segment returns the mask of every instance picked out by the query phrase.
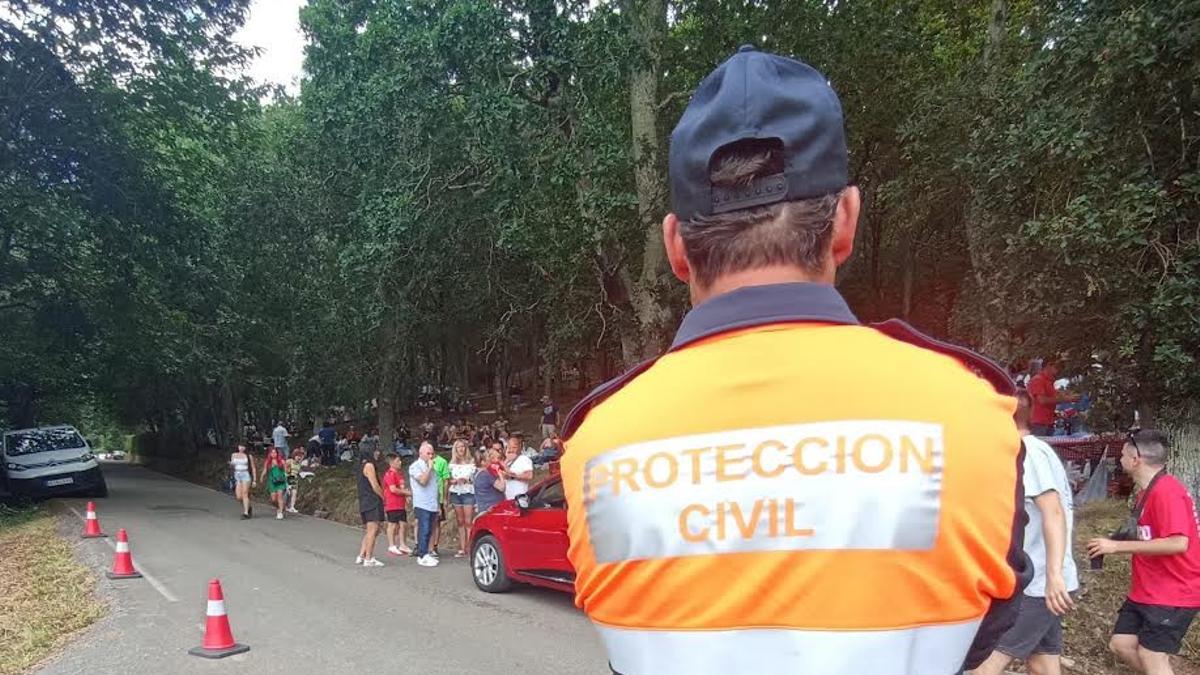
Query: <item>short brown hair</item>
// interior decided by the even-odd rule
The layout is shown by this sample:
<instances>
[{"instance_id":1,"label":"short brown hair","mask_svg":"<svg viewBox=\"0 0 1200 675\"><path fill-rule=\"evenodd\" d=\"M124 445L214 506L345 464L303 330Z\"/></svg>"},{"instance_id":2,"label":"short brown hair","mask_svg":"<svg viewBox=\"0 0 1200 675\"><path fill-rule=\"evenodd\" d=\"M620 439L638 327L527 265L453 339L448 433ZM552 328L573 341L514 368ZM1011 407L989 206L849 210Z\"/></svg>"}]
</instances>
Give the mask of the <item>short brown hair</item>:
<instances>
[{"instance_id":1,"label":"short brown hair","mask_svg":"<svg viewBox=\"0 0 1200 675\"><path fill-rule=\"evenodd\" d=\"M809 199L782 202L726 213L697 217L680 223L680 232L695 281L699 286L708 286L723 274L773 265L795 265L813 273L820 269L831 239L833 220L841 190ZM780 173L783 169L783 153L778 141L748 140L732 144L717 151L710 165L710 180L715 187L748 186L754 179Z\"/></svg>"}]
</instances>

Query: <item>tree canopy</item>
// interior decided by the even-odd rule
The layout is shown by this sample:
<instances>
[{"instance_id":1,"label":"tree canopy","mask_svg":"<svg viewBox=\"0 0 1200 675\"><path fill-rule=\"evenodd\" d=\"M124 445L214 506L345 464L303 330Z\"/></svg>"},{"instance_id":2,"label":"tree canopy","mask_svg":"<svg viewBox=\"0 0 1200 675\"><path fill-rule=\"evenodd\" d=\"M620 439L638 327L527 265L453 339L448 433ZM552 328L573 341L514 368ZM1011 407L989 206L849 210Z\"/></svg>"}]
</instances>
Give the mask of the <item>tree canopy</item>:
<instances>
[{"instance_id":1,"label":"tree canopy","mask_svg":"<svg viewBox=\"0 0 1200 675\"><path fill-rule=\"evenodd\" d=\"M499 0L310 0L299 17L307 41L304 78L294 98L253 86L239 74L250 54L230 39L246 16L246 0L0 1L0 398L9 426L59 420L85 409L197 444L209 429L231 443L246 416L307 419L334 406L376 405L385 437L396 414L432 392L452 403L470 391L491 390L501 409L516 382L528 391L580 390L663 348L688 304L666 267L657 228L668 207L665 164L668 135L700 79L744 42L802 59L825 73L844 102L854 183L864 191L864 209L854 256L839 274L839 286L864 321L896 316L1009 363L1060 352L1108 405L1113 424L1137 408L1147 423L1156 412L1197 399L1200 385L1200 5L1188 2L1129 3L1091 0L756 0Z\"/></svg>"}]
</instances>

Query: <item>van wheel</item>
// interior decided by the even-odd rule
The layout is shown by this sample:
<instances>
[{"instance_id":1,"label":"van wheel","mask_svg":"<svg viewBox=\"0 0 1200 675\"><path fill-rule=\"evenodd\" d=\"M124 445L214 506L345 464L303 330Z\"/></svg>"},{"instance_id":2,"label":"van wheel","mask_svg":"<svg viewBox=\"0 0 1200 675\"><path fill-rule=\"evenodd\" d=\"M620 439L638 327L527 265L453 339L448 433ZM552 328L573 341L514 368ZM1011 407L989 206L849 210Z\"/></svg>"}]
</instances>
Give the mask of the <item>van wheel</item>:
<instances>
[{"instance_id":1,"label":"van wheel","mask_svg":"<svg viewBox=\"0 0 1200 675\"><path fill-rule=\"evenodd\" d=\"M102 477L97 487L93 489L89 496L96 498L108 498L108 489L106 481Z\"/></svg>"},{"instance_id":2,"label":"van wheel","mask_svg":"<svg viewBox=\"0 0 1200 675\"><path fill-rule=\"evenodd\" d=\"M498 542L492 535L483 535L474 545L472 555L472 566L473 578L478 588L489 593L501 593L510 590L513 584L505 570L503 555Z\"/></svg>"}]
</instances>

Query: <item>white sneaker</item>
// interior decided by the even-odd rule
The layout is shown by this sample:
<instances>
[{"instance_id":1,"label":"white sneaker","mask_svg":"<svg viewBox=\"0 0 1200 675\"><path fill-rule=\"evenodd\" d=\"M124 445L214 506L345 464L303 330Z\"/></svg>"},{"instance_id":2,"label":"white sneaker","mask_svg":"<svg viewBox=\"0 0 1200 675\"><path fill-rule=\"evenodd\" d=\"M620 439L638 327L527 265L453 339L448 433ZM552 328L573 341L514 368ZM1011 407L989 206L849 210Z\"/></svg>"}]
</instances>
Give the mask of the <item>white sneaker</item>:
<instances>
[{"instance_id":1,"label":"white sneaker","mask_svg":"<svg viewBox=\"0 0 1200 675\"><path fill-rule=\"evenodd\" d=\"M277 521L278 520L282 520L284 517L283 513L282 512L278 512L276 516Z\"/></svg>"},{"instance_id":2,"label":"white sneaker","mask_svg":"<svg viewBox=\"0 0 1200 675\"><path fill-rule=\"evenodd\" d=\"M437 566L439 564L437 559L429 555L427 555L418 559L418 564L422 566L431 567Z\"/></svg>"},{"instance_id":3,"label":"white sneaker","mask_svg":"<svg viewBox=\"0 0 1200 675\"><path fill-rule=\"evenodd\" d=\"M395 546L389 546L387 550L389 554L393 555L398 556L404 555L400 549Z\"/></svg>"},{"instance_id":4,"label":"white sneaker","mask_svg":"<svg viewBox=\"0 0 1200 675\"><path fill-rule=\"evenodd\" d=\"M365 567L380 567L384 566L384 563L373 558L370 558L363 561L362 565Z\"/></svg>"},{"instance_id":5,"label":"white sneaker","mask_svg":"<svg viewBox=\"0 0 1200 675\"><path fill-rule=\"evenodd\" d=\"M412 556L413 552L412 548L402 545L401 545L396 547L400 554Z\"/></svg>"},{"instance_id":6,"label":"white sneaker","mask_svg":"<svg viewBox=\"0 0 1200 675\"><path fill-rule=\"evenodd\" d=\"M297 509L293 508L289 508L285 510L288 512L286 513L296 514L300 513Z\"/></svg>"},{"instance_id":7,"label":"white sneaker","mask_svg":"<svg viewBox=\"0 0 1200 675\"><path fill-rule=\"evenodd\" d=\"M363 564L364 560L364 559L361 555L357 555L355 561L355 565L359 565Z\"/></svg>"}]
</instances>

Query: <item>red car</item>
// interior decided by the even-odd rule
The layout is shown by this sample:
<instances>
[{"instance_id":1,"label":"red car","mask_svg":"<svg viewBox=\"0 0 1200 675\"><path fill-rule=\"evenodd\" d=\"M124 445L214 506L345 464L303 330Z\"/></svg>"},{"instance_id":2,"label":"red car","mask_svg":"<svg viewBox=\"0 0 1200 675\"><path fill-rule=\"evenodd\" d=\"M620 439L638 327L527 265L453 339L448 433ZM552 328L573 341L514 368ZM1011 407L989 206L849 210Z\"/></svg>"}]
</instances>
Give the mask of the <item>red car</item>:
<instances>
[{"instance_id":1,"label":"red car","mask_svg":"<svg viewBox=\"0 0 1200 675\"><path fill-rule=\"evenodd\" d=\"M510 590L515 582L524 583L574 593L575 572L567 557L568 543L566 502L560 475L554 475L530 488L527 494L502 502L474 520L471 533L471 566L475 584L484 592L497 593Z\"/></svg>"}]
</instances>

